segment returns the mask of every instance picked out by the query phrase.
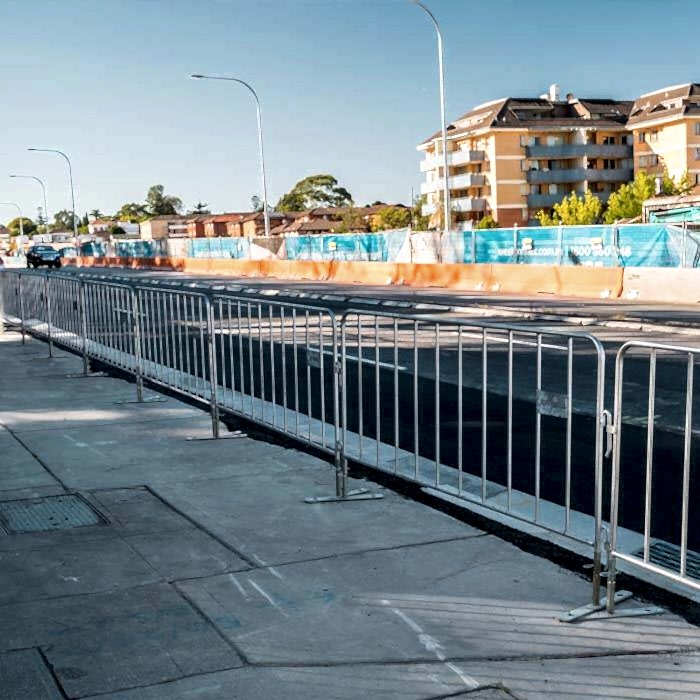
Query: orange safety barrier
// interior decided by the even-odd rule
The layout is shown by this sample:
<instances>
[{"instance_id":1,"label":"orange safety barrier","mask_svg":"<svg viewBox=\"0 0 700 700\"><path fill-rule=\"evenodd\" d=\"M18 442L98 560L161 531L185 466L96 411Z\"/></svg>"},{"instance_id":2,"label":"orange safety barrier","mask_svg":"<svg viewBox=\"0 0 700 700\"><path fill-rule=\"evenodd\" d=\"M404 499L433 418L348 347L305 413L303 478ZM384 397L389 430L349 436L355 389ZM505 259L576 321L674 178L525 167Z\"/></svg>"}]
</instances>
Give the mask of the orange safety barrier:
<instances>
[{"instance_id":1,"label":"orange safety barrier","mask_svg":"<svg viewBox=\"0 0 700 700\"><path fill-rule=\"evenodd\" d=\"M491 264L446 264L424 263L401 263L397 265L396 283L416 287L435 287L474 291L488 289L491 279Z\"/></svg>"},{"instance_id":2,"label":"orange safety barrier","mask_svg":"<svg viewBox=\"0 0 700 700\"><path fill-rule=\"evenodd\" d=\"M297 261L289 261L289 267L286 279L295 280L301 280L324 281L329 279L331 275L331 261L313 261L299 260Z\"/></svg>"},{"instance_id":3,"label":"orange safety barrier","mask_svg":"<svg viewBox=\"0 0 700 700\"><path fill-rule=\"evenodd\" d=\"M283 279L322 281L328 279L341 283L353 283L378 286L400 284L416 287L430 287L491 293L564 296L596 298L619 298L623 292L623 269L574 266L479 264L394 263L341 261L292 261L272 259L248 260L205 258L83 258L75 264L87 267L124 266L134 268L152 268L169 269L198 274L223 274L242 277L271 277ZM644 284L631 271L627 273L626 289L636 286L645 291L629 292L649 299L678 297L692 282L674 285L674 294L654 296L654 271L645 271ZM675 279L679 271L660 271L663 279L657 279L663 285ZM696 296L692 290L683 294L682 299Z\"/></svg>"},{"instance_id":4,"label":"orange safety barrier","mask_svg":"<svg viewBox=\"0 0 700 700\"><path fill-rule=\"evenodd\" d=\"M388 285L393 283L396 277L397 263L373 262L333 261L330 264L330 274L329 279L337 282L348 283L359 283L371 285Z\"/></svg>"},{"instance_id":5,"label":"orange safety barrier","mask_svg":"<svg viewBox=\"0 0 700 700\"><path fill-rule=\"evenodd\" d=\"M489 291L495 292L534 295L543 294L595 298L616 298L620 296L622 289L623 272L621 268L600 268L577 266L522 265L495 264L492 267L492 276Z\"/></svg>"},{"instance_id":6,"label":"orange safety barrier","mask_svg":"<svg viewBox=\"0 0 700 700\"><path fill-rule=\"evenodd\" d=\"M646 301L651 301L677 303L696 303L700 301L700 270L691 268L682 269L644 268L625 268L623 276L623 286L622 297L629 299L638 299Z\"/></svg>"}]
</instances>

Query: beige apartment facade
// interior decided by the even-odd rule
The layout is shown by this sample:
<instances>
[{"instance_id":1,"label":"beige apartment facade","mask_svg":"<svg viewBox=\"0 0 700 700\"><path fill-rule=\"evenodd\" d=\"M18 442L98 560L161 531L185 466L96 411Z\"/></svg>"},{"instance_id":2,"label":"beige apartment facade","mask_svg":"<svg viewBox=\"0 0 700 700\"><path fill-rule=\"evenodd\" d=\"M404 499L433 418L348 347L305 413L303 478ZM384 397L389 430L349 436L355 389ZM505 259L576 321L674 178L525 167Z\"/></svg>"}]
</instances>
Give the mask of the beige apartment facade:
<instances>
[{"instance_id":1,"label":"beige apartment facade","mask_svg":"<svg viewBox=\"0 0 700 700\"><path fill-rule=\"evenodd\" d=\"M665 170L678 181L687 172L690 176L693 194L700 194L700 83L690 83L664 88L641 96L635 101L626 127L633 134L635 170L659 177Z\"/></svg>"},{"instance_id":2,"label":"beige apartment facade","mask_svg":"<svg viewBox=\"0 0 700 700\"><path fill-rule=\"evenodd\" d=\"M547 211L571 191L582 193L588 190L605 202L611 193L633 178L633 143L625 125L633 102L598 99L579 99L571 94L560 100L557 86L552 86L548 94L537 98L505 98L478 106L449 125L447 133L449 180L453 227L468 229L488 214L504 227L533 224L537 211ZM426 177L420 192L428 197L423 213L430 216L432 225L441 226L444 174L441 133L437 133L417 147L425 154L420 166Z\"/></svg>"}]
</instances>

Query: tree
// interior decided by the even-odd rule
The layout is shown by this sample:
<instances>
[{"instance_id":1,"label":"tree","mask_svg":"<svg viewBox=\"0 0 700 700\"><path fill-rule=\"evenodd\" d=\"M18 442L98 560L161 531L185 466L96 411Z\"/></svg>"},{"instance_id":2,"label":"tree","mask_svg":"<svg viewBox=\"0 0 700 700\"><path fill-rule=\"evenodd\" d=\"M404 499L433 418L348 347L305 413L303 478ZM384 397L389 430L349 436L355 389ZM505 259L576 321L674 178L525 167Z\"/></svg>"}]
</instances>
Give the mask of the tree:
<instances>
[{"instance_id":1,"label":"tree","mask_svg":"<svg viewBox=\"0 0 700 700\"><path fill-rule=\"evenodd\" d=\"M560 203L554 205L552 215L548 214L542 210L537 213L536 217L542 226L575 225L590 225L598 222L602 211L602 202L587 189L581 198L573 190L569 197L565 197Z\"/></svg>"},{"instance_id":2,"label":"tree","mask_svg":"<svg viewBox=\"0 0 700 700\"><path fill-rule=\"evenodd\" d=\"M80 221L80 225L79 228L83 227L87 228L90 222L89 223L89 218L87 213L86 212Z\"/></svg>"},{"instance_id":3,"label":"tree","mask_svg":"<svg viewBox=\"0 0 700 700\"><path fill-rule=\"evenodd\" d=\"M363 215L360 210L351 207L342 213L340 224L334 226L334 230L338 233L363 232L367 231L368 225Z\"/></svg>"},{"instance_id":4,"label":"tree","mask_svg":"<svg viewBox=\"0 0 700 700\"><path fill-rule=\"evenodd\" d=\"M251 198L251 207L254 212L259 212L263 211L264 207L263 200L257 195L253 195Z\"/></svg>"},{"instance_id":5,"label":"tree","mask_svg":"<svg viewBox=\"0 0 700 700\"><path fill-rule=\"evenodd\" d=\"M499 228L498 222L489 214L480 219L476 225L476 229L490 229Z\"/></svg>"},{"instance_id":6,"label":"tree","mask_svg":"<svg viewBox=\"0 0 700 700\"><path fill-rule=\"evenodd\" d=\"M624 185L610 196L604 218L605 223L613 223L618 220L634 218L641 215L643 202L653 196L655 192L655 179L643 172L638 172L633 182Z\"/></svg>"},{"instance_id":7,"label":"tree","mask_svg":"<svg viewBox=\"0 0 700 700\"><path fill-rule=\"evenodd\" d=\"M54 221L51 227L54 231L73 231L73 213L66 210L60 210L54 214Z\"/></svg>"},{"instance_id":8,"label":"tree","mask_svg":"<svg viewBox=\"0 0 700 700\"><path fill-rule=\"evenodd\" d=\"M35 233L39 233L43 234L48 232L48 222L45 215L44 211L42 207L37 208L36 228Z\"/></svg>"},{"instance_id":9,"label":"tree","mask_svg":"<svg viewBox=\"0 0 700 700\"><path fill-rule=\"evenodd\" d=\"M668 170L664 169L661 186L661 194L665 196L676 196L685 195L691 192L694 186L689 172L686 170L677 182L673 177L669 175Z\"/></svg>"},{"instance_id":10,"label":"tree","mask_svg":"<svg viewBox=\"0 0 700 700\"><path fill-rule=\"evenodd\" d=\"M127 221L131 223L137 223L148 217L148 210L146 205L138 203L124 203L115 216L118 221Z\"/></svg>"},{"instance_id":11,"label":"tree","mask_svg":"<svg viewBox=\"0 0 700 700\"><path fill-rule=\"evenodd\" d=\"M113 236L123 236L127 233L126 232L121 226L117 225L114 225L109 228L110 235Z\"/></svg>"},{"instance_id":12,"label":"tree","mask_svg":"<svg viewBox=\"0 0 700 700\"><path fill-rule=\"evenodd\" d=\"M400 207L385 207L378 212L371 220L371 231L380 231L405 228L411 224L412 217L412 213L411 209Z\"/></svg>"},{"instance_id":13,"label":"tree","mask_svg":"<svg viewBox=\"0 0 700 700\"><path fill-rule=\"evenodd\" d=\"M179 213L182 208L182 200L174 196L164 194L164 185L154 185L148 191L146 198L146 205L148 213L152 216L165 215L174 215Z\"/></svg>"},{"instance_id":14,"label":"tree","mask_svg":"<svg viewBox=\"0 0 700 700\"><path fill-rule=\"evenodd\" d=\"M200 201L191 209L191 214L199 215L212 214L208 207L208 204Z\"/></svg>"},{"instance_id":15,"label":"tree","mask_svg":"<svg viewBox=\"0 0 700 700\"><path fill-rule=\"evenodd\" d=\"M26 217L22 217L23 230L25 235L32 235L36 230L37 226L32 220ZM12 236L20 235L20 218L16 217L6 225Z\"/></svg>"},{"instance_id":16,"label":"tree","mask_svg":"<svg viewBox=\"0 0 700 700\"><path fill-rule=\"evenodd\" d=\"M281 197L276 207L277 211L303 211L319 207L339 207L350 206L353 202L351 194L345 188L340 187L336 178L328 174L319 174L309 176L297 182L291 190Z\"/></svg>"},{"instance_id":17,"label":"tree","mask_svg":"<svg viewBox=\"0 0 700 700\"><path fill-rule=\"evenodd\" d=\"M98 209L94 209L89 212L89 216L93 218L94 219L99 219L103 218L103 216L102 212Z\"/></svg>"},{"instance_id":18,"label":"tree","mask_svg":"<svg viewBox=\"0 0 700 700\"><path fill-rule=\"evenodd\" d=\"M428 229L430 221L430 217L422 215L422 208L427 202L427 195L422 195L415 197L412 209L412 228L417 231L424 231Z\"/></svg>"}]
</instances>

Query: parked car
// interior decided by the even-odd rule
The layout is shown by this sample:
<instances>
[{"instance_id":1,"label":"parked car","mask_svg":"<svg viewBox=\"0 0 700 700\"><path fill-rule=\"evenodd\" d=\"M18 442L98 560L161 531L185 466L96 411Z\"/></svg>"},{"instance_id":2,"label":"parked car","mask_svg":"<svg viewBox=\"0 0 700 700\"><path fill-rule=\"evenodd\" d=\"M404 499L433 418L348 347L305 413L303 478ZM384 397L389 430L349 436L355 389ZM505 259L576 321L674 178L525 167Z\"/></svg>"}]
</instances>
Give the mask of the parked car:
<instances>
[{"instance_id":1,"label":"parked car","mask_svg":"<svg viewBox=\"0 0 700 700\"><path fill-rule=\"evenodd\" d=\"M26 252L27 264L29 268L36 268L45 265L49 267L61 268L61 257L59 251L50 246L38 245L34 245Z\"/></svg>"}]
</instances>

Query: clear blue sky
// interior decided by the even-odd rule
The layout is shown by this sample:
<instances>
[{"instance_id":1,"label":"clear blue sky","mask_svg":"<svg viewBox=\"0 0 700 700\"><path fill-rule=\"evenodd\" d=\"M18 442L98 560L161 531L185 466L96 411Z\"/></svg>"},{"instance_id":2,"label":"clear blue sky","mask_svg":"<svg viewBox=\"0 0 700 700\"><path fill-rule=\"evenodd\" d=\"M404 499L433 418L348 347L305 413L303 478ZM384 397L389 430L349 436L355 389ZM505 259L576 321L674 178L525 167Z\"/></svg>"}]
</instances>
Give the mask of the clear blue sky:
<instances>
[{"instance_id":1,"label":"clear blue sky","mask_svg":"<svg viewBox=\"0 0 700 700\"><path fill-rule=\"evenodd\" d=\"M73 157L79 212L97 208L110 213L126 201L142 201L149 185L160 183L190 206L202 199L216 211L247 209L252 194L260 193L254 107L250 94L232 83L188 81L190 72L236 75L257 87L264 109L269 191L273 202L297 180L311 173L330 172L363 204L371 200L404 201L421 180L415 144L440 127L434 30L425 14L405 0L34 0L27 2L0 1L2 34L0 84L0 200L15 200L34 218L40 199L38 184L6 179L10 172L35 174L47 181L49 211L70 207L64 166L57 156L27 153L26 146L60 147ZM425 0L442 24L445 39L448 118L455 118L475 104L508 95L538 95L553 81L579 96L630 98L665 85L700 80L697 46L700 5L696 0L590 0L576 4L554 0ZM0 207L0 221L11 219L12 211Z\"/></svg>"}]
</instances>

